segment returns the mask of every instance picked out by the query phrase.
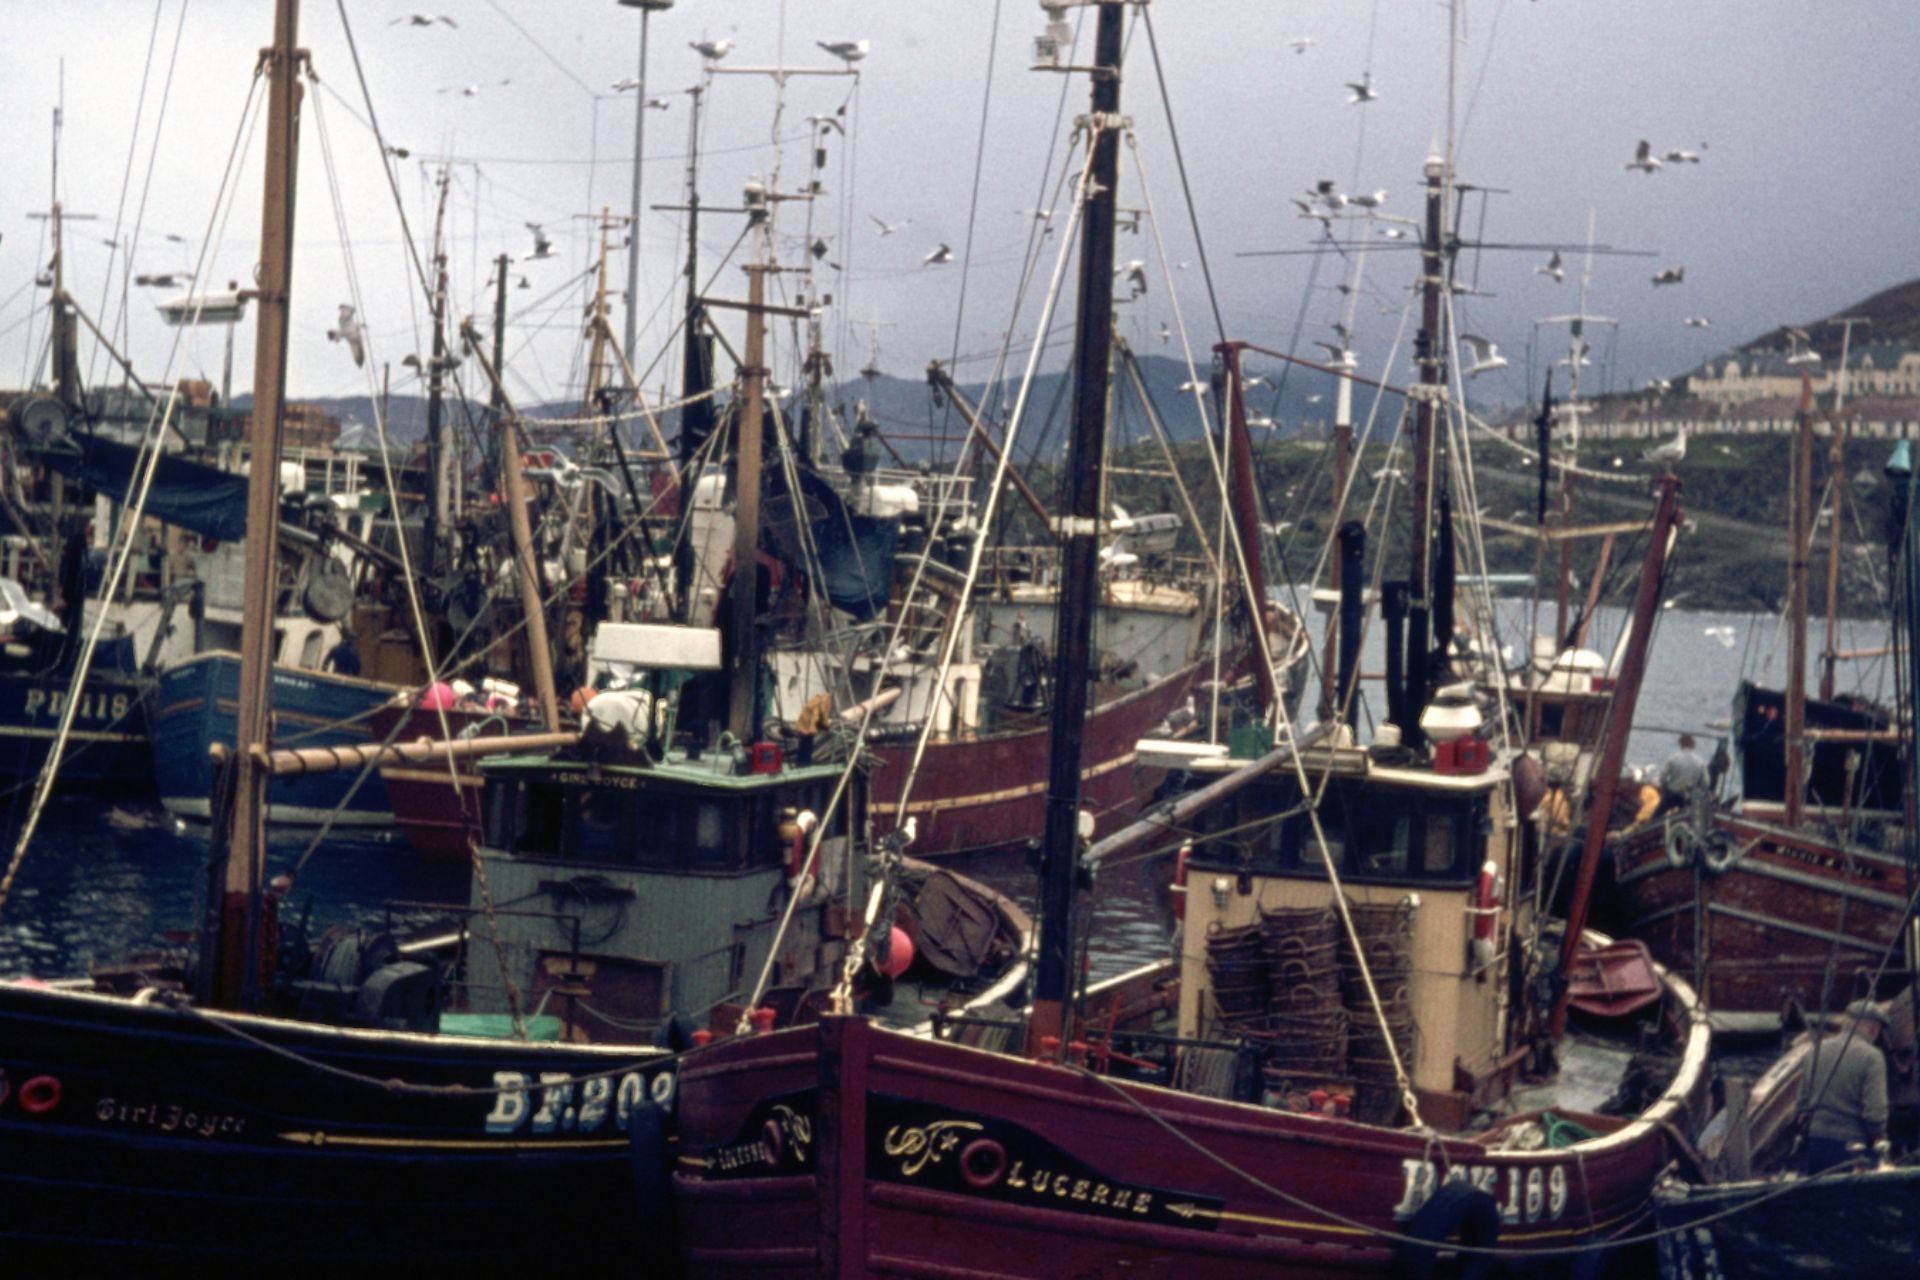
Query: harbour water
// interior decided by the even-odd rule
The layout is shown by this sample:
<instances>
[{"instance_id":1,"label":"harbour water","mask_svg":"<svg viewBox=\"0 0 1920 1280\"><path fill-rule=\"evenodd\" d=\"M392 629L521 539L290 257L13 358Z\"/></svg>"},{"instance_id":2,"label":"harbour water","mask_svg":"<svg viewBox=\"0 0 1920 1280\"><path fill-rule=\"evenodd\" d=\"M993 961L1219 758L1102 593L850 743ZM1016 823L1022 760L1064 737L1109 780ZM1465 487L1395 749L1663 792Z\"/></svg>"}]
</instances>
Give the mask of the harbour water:
<instances>
[{"instance_id":1,"label":"harbour water","mask_svg":"<svg viewBox=\"0 0 1920 1280\"><path fill-rule=\"evenodd\" d=\"M139 948L163 945L193 930L204 888L207 841L203 830L181 829L153 802L67 794L53 800L0 917L0 978L29 974L45 978L77 976ZM1779 683L1784 669L1786 641L1770 615L1703 613L1676 609L1662 612L1629 755L1634 763L1655 767L1673 749L1677 731L1695 732L1708 755L1743 672L1763 683ZM467 868L418 858L398 835L331 837L310 857L305 837L276 838L269 854L269 874L298 871L291 908L309 912L314 932L335 924L370 925L390 919L397 928L427 924L431 912L387 913L387 902L466 902ZM1093 893L1092 965L1097 976L1116 972L1163 953L1168 941L1164 861L1143 860L1105 869ZM1018 850L966 858L960 868L1001 887L1032 906L1038 893L1029 856ZM1886 698L1893 684L1886 658L1841 664L1837 687ZM1843 622L1837 646L1842 652L1879 649L1887 640L1885 625L1874 621ZM29 799L24 789L6 798L5 829L10 850ZM1618 611L1603 609L1590 642L1604 653L1621 621ZM1502 609L1505 634L1523 637L1524 607L1517 603ZM1371 638L1362 669L1379 670L1378 639Z\"/></svg>"}]
</instances>

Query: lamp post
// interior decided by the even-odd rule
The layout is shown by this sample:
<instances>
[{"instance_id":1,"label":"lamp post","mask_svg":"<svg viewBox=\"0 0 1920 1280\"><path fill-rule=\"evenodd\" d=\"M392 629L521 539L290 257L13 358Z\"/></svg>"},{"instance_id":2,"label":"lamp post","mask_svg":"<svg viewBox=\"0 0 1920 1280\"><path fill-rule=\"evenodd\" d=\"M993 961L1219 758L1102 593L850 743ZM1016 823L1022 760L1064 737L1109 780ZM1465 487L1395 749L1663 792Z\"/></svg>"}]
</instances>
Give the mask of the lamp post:
<instances>
[{"instance_id":1,"label":"lamp post","mask_svg":"<svg viewBox=\"0 0 1920 1280\"><path fill-rule=\"evenodd\" d=\"M620 7L639 9L640 21L636 99L635 143L632 170L628 256L624 321L623 349L629 366L636 360L638 264L641 250L641 193L645 119L649 108L646 80L648 29L652 12L670 10L675 0L618 0Z\"/></svg>"}]
</instances>

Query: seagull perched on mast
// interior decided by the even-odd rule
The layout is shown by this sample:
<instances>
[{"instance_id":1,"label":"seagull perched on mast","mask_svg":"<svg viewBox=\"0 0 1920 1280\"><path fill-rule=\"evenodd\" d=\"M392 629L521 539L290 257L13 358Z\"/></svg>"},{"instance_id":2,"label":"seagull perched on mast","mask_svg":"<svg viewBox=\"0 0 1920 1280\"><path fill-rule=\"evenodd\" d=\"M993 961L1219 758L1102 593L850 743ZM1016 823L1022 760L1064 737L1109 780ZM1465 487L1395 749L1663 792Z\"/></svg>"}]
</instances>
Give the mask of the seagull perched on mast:
<instances>
[{"instance_id":1,"label":"seagull perched on mast","mask_svg":"<svg viewBox=\"0 0 1920 1280\"><path fill-rule=\"evenodd\" d=\"M1383 188L1370 193L1354 195L1347 198L1349 203L1360 208L1371 210L1379 208L1388 198L1388 191Z\"/></svg>"},{"instance_id":2,"label":"seagull perched on mast","mask_svg":"<svg viewBox=\"0 0 1920 1280\"><path fill-rule=\"evenodd\" d=\"M328 341L343 341L348 345L356 366L364 366L365 358L364 332L353 305L340 304L338 314L338 328L327 332Z\"/></svg>"},{"instance_id":3,"label":"seagull perched on mast","mask_svg":"<svg viewBox=\"0 0 1920 1280\"><path fill-rule=\"evenodd\" d=\"M1499 354L1496 343L1483 337L1462 333L1459 338L1471 348L1474 358L1466 373L1470 377L1508 366L1510 360Z\"/></svg>"},{"instance_id":4,"label":"seagull perched on mast","mask_svg":"<svg viewBox=\"0 0 1920 1280\"><path fill-rule=\"evenodd\" d=\"M1673 440L1666 442L1647 452L1644 456L1644 461L1670 464L1685 460L1687 448L1686 430L1682 428Z\"/></svg>"},{"instance_id":5,"label":"seagull perched on mast","mask_svg":"<svg viewBox=\"0 0 1920 1280\"><path fill-rule=\"evenodd\" d=\"M1546 264L1542 266L1535 266L1534 273L1549 276L1555 283L1563 283L1566 275L1560 251L1554 250Z\"/></svg>"},{"instance_id":6,"label":"seagull perched on mast","mask_svg":"<svg viewBox=\"0 0 1920 1280\"><path fill-rule=\"evenodd\" d=\"M1634 159L1623 166L1628 170L1640 169L1650 175L1661 168L1661 161L1653 156L1650 140L1642 139L1638 144Z\"/></svg>"},{"instance_id":7,"label":"seagull perched on mast","mask_svg":"<svg viewBox=\"0 0 1920 1280\"><path fill-rule=\"evenodd\" d=\"M870 50L870 41L863 39L850 41L816 41L817 46L849 65L866 57Z\"/></svg>"}]
</instances>

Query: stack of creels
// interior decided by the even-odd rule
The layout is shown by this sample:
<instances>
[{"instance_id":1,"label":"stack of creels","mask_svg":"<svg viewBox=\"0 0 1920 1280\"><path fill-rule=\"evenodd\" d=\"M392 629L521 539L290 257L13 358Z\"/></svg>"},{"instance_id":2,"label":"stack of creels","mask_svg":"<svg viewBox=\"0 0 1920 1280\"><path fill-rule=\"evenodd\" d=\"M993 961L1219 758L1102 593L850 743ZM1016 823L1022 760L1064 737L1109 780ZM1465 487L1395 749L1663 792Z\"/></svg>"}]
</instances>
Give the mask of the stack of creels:
<instances>
[{"instance_id":1,"label":"stack of creels","mask_svg":"<svg viewBox=\"0 0 1920 1280\"><path fill-rule=\"evenodd\" d=\"M1390 1122L1399 1105L1393 1057L1388 1048L1389 1038L1402 1063L1411 1072L1418 1031L1410 996L1413 965L1412 904L1406 902L1350 906L1355 936L1341 938L1342 987L1348 1023L1347 1070L1362 1086L1355 1099L1355 1116L1376 1123ZM1366 988L1369 976L1380 1003L1377 1012Z\"/></svg>"},{"instance_id":2,"label":"stack of creels","mask_svg":"<svg viewBox=\"0 0 1920 1280\"><path fill-rule=\"evenodd\" d=\"M1265 1012L1268 992L1267 966L1258 924L1234 929L1221 929L1215 925L1207 936L1208 964L1215 998L1222 1020L1235 1029L1250 1023L1257 1023Z\"/></svg>"},{"instance_id":3,"label":"stack of creels","mask_svg":"<svg viewBox=\"0 0 1920 1280\"><path fill-rule=\"evenodd\" d=\"M1261 911L1262 944L1267 960L1269 989L1266 1016L1260 1028L1250 1032L1267 1043L1266 1073L1270 1085L1312 1077L1336 1077L1344 1074L1348 1018L1342 1006L1337 918L1326 908L1282 908Z\"/></svg>"}]
</instances>

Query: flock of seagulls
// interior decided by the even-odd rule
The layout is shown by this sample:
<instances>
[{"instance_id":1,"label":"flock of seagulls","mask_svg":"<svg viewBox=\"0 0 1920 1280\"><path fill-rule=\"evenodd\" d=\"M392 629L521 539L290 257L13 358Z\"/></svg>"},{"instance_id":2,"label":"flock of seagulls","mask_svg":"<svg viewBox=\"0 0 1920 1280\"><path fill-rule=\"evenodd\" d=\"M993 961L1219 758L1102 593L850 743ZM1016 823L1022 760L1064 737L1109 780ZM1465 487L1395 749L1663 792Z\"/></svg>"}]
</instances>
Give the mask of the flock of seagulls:
<instances>
[{"instance_id":1,"label":"flock of seagulls","mask_svg":"<svg viewBox=\"0 0 1920 1280\"><path fill-rule=\"evenodd\" d=\"M1633 159L1624 166L1629 171L1638 170L1650 175L1663 167L1663 163L1668 164L1699 164L1702 158L1700 152L1676 148L1666 151L1663 157L1654 155L1651 141L1642 138L1638 143ZM1706 149L1703 142L1702 150Z\"/></svg>"}]
</instances>

